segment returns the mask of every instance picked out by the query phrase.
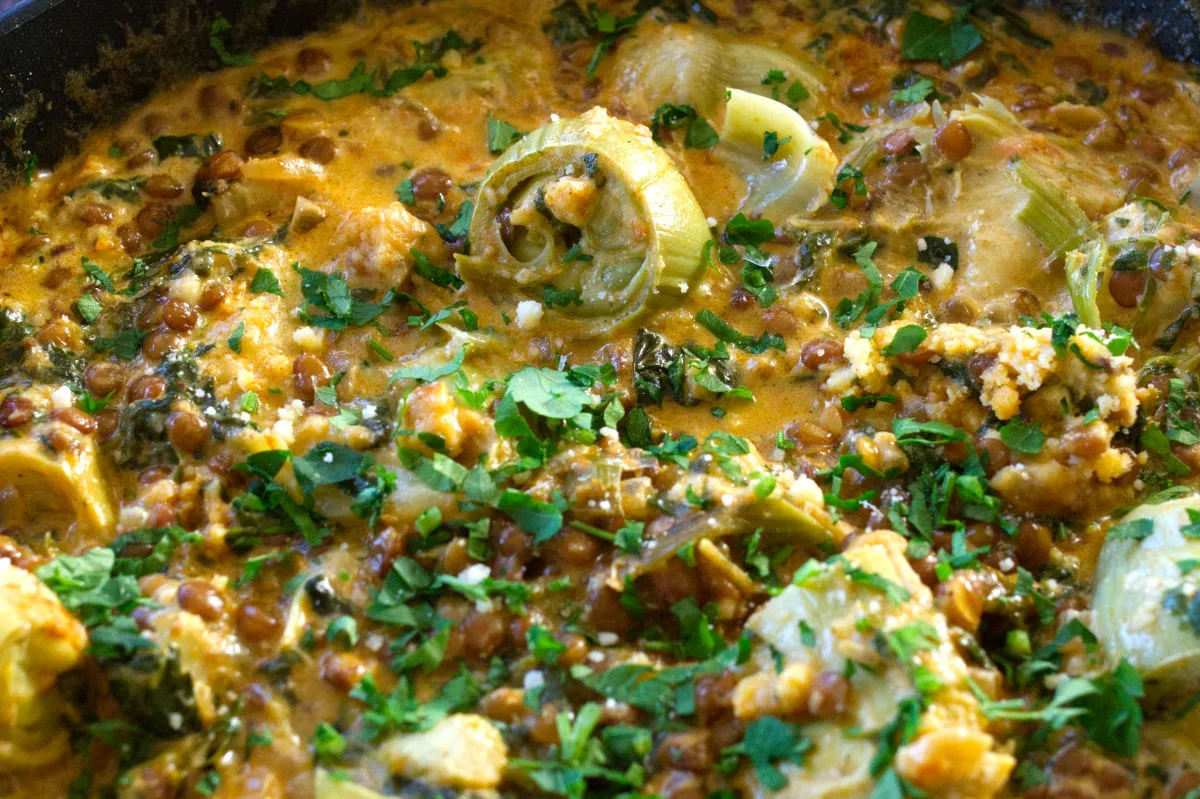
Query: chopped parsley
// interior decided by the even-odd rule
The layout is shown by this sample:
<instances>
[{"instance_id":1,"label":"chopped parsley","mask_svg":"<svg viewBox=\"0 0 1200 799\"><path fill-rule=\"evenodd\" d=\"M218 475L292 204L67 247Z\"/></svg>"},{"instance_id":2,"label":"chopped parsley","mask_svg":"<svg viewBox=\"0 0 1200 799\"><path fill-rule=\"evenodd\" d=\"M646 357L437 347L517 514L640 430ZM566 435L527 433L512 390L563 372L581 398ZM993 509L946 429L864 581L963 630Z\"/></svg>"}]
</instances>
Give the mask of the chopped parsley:
<instances>
[{"instance_id":1,"label":"chopped parsley","mask_svg":"<svg viewBox=\"0 0 1200 799\"><path fill-rule=\"evenodd\" d=\"M661 131L685 127L684 147L696 149L710 149L718 143L718 135L711 125L690 105L664 103L654 111L651 126L653 140L661 144Z\"/></svg>"}]
</instances>

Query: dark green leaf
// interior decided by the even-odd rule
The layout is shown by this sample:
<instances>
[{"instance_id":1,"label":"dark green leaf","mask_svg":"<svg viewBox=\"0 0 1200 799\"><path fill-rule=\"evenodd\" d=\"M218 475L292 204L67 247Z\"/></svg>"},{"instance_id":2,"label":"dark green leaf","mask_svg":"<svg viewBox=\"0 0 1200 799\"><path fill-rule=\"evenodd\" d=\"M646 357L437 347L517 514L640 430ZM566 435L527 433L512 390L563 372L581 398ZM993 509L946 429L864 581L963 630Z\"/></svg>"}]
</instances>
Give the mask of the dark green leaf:
<instances>
[{"instance_id":1,"label":"dark green leaf","mask_svg":"<svg viewBox=\"0 0 1200 799\"><path fill-rule=\"evenodd\" d=\"M283 292L279 280L270 269L263 267L258 267L249 286L251 293L268 293L283 296Z\"/></svg>"},{"instance_id":2,"label":"dark green leaf","mask_svg":"<svg viewBox=\"0 0 1200 799\"><path fill-rule=\"evenodd\" d=\"M1000 428L1000 436L1002 441L1009 449L1026 454L1036 454L1042 451L1046 436L1037 423L1028 424L1018 419L1014 419Z\"/></svg>"},{"instance_id":3,"label":"dark green leaf","mask_svg":"<svg viewBox=\"0 0 1200 799\"><path fill-rule=\"evenodd\" d=\"M901 56L906 59L939 61L944 68L949 68L982 44L982 38L974 25L961 19L958 12L952 19L945 21L928 16L920 12L914 12L907 18L901 46Z\"/></svg>"},{"instance_id":4,"label":"dark green leaf","mask_svg":"<svg viewBox=\"0 0 1200 799\"><path fill-rule=\"evenodd\" d=\"M507 122L492 117L490 112L487 116L487 144L489 152L493 154L499 154L526 135L526 134Z\"/></svg>"},{"instance_id":5,"label":"dark green leaf","mask_svg":"<svg viewBox=\"0 0 1200 799\"><path fill-rule=\"evenodd\" d=\"M497 504L498 508L512 518L522 530L533 535L535 542L540 544L553 536L561 529L563 521L561 512L555 505L537 500L525 493L507 488L501 495Z\"/></svg>"},{"instance_id":6,"label":"dark green leaf","mask_svg":"<svg viewBox=\"0 0 1200 799\"><path fill-rule=\"evenodd\" d=\"M927 337L927 332L921 325L909 324L903 326L897 331L889 344L883 348L883 354L888 357L893 357L897 355L914 352Z\"/></svg>"}]
</instances>

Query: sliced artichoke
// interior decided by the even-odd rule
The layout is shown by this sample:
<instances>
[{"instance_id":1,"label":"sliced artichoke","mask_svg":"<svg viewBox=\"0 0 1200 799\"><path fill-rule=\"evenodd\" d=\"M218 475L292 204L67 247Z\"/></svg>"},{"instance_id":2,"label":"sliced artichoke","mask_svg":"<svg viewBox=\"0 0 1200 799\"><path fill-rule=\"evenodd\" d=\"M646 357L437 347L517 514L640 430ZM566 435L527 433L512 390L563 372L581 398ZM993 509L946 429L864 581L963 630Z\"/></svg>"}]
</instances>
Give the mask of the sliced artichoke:
<instances>
[{"instance_id":1,"label":"sliced artichoke","mask_svg":"<svg viewBox=\"0 0 1200 799\"><path fill-rule=\"evenodd\" d=\"M90 533L108 533L115 527L116 519L107 484L103 477L95 444L89 437L74 435L74 430L59 422L34 429L32 436L0 441L0 484L15 488L8 498L0 502L0 523L17 527L37 524L45 530L60 523L66 526L73 523ZM43 438L53 425L71 435L71 446L60 452L43 442Z\"/></svg>"},{"instance_id":2,"label":"sliced artichoke","mask_svg":"<svg viewBox=\"0 0 1200 799\"><path fill-rule=\"evenodd\" d=\"M741 210L775 219L810 213L823 205L833 188L838 161L827 142L816 134L802 116L781 102L735 88L730 88L720 144L726 157L746 179L750 191L742 205Z\"/></svg>"},{"instance_id":3,"label":"sliced artichoke","mask_svg":"<svg viewBox=\"0 0 1200 799\"><path fill-rule=\"evenodd\" d=\"M1200 540L1183 531L1194 523L1193 514L1200 513L1200 494L1157 504L1140 506L1112 527L1103 546L1096 570L1094 608L1096 633L1112 663L1126 659L1144 675L1148 696L1164 699L1169 696L1184 701L1200 683L1200 573L1191 562L1200 557Z\"/></svg>"},{"instance_id":4,"label":"sliced artichoke","mask_svg":"<svg viewBox=\"0 0 1200 799\"><path fill-rule=\"evenodd\" d=\"M705 215L670 157L652 141L648 129L610 116L596 107L580 117L551 123L534 131L509 148L488 171L479 190L470 228L471 256L458 256L459 272L465 280L541 301L547 286L570 298L558 311L566 317L587 321L593 333L639 313L647 303L683 295L703 271L702 248L709 235Z\"/></svg>"},{"instance_id":5,"label":"sliced artichoke","mask_svg":"<svg viewBox=\"0 0 1200 799\"><path fill-rule=\"evenodd\" d=\"M66 755L70 742L69 730L62 723L72 710L55 688L58 676L78 664L87 643L87 631L63 606L55 594L32 574L11 564L7 559L0 559L0 774L44 765Z\"/></svg>"},{"instance_id":6,"label":"sliced artichoke","mask_svg":"<svg viewBox=\"0 0 1200 799\"><path fill-rule=\"evenodd\" d=\"M837 542L839 534L833 525L786 499L773 496L763 500L752 501L688 517L645 545L639 555L618 558L613 562L606 584L619 591L627 578L636 578L659 568L680 549L690 543L749 534L761 529L766 540L784 545L798 545L813 548Z\"/></svg>"},{"instance_id":7,"label":"sliced artichoke","mask_svg":"<svg viewBox=\"0 0 1200 799\"><path fill-rule=\"evenodd\" d=\"M444 718L427 731L395 735L381 743L376 754L377 759L386 765L392 773L410 780L419 780L434 786L466 790L489 790L499 787L508 755L507 747L498 729L488 719L472 714L454 714Z\"/></svg>"},{"instance_id":8,"label":"sliced artichoke","mask_svg":"<svg viewBox=\"0 0 1200 799\"><path fill-rule=\"evenodd\" d=\"M616 82L620 96L627 99L636 112L648 115L662 102L689 103L703 116L710 116L719 109L727 86L766 96L793 97L804 109L815 105L827 82L819 67L775 48L741 42L724 42L711 34L688 25L655 25L646 30L645 26L620 50L616 65L619 72ZM804 90L790 89L797 82Z\"/></svg>"}]
</instances>

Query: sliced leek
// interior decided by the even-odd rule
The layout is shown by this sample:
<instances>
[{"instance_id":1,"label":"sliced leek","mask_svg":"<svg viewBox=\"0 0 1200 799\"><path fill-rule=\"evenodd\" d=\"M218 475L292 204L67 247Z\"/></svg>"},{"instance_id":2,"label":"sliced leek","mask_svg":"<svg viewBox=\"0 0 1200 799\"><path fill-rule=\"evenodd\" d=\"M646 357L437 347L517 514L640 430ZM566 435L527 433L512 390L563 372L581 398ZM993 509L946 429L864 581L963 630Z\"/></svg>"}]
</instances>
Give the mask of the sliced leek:
<instances>
[{"instance_id":1,"label":"sliced leek","mask_svg":"<svg viewBox=\"0 0 1200 799\"><path fill-rule=\"evenodd\" d=\"M787 106L773 99L730 87L721 137L721 147L726 157L746 179L750 192L741 206L742 211L779 219L812 212L824 204L833 188L838 161L828 144L814 132L802 116ZM778 145L773 150L764 143L772 140Z\"/></svg>"},{"instance_id":2,"label":"sliced leek","mask_svg":"<svg viewBox=\"0 0 1200 799\"><path fill-rule=\"evenodd\" d=\"M1096 239L1081 250L1073 250L1066 255L1065 263L1068 291L1075 311L1083 324L1089 327L1098 328L1102 325L1097 300L1098 288L1107 270L1107 261L1108 247L1102 239Z\"/></svg>"},{"instance_id":3,"label":"sliced leek","mask_svg":"<svg viewBox=\"0 0 1200 799\"><path fill-rule=\"evenodd\" d=\"M1078 248L1087 240L1096 236L1096 230L1083 210L1057 185L1046 180L1025 162L1018 162L1012 167L1014 176L1027 193L1027 200L1017 213L1018 220L1024 224L1042 244L1058 256Z\"/></svg>"},{"instance_id":4,"label":"sliced leek","mask_svg":"<svg viewBox=\"0 0 1200 799\"><path fill-rule=\"evenodd\" d=\"M459 274L468 281L540 301L548 286L573 298L557 309L560 315L588 321L590 331L599 331L639 313L647 303L682 296L703 271L702 249L709 235L705 216L686 182L665 151L654 143L647 128L611 117L599 107L579 117L552 123L534 131L510 147L489 169L479 190L470 228L471 256L458 256Z\"/></svg>"}]
</instances>

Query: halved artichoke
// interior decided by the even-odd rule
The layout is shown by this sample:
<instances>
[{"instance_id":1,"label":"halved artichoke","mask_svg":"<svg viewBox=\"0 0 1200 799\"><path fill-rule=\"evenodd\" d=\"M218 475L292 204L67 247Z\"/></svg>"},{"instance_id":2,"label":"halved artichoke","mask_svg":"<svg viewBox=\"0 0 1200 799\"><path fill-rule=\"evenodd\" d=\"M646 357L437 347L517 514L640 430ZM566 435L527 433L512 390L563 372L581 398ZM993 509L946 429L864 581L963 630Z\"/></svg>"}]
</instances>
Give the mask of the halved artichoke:
<instances>
[{"instance_id":1,"label":"halved artichoke","mask_svg":"<svg viewBox=\"0 0 1200 799\"><path fill-rule=\"evenodd\" d=\"M14 526L37 525L43 529L74 524L91 534L107 534L115 527L116 517L108 487L102 473L98 454L93 440L60 423L51 423L35 428L31 436L0 441L0 484L14 488L9 501L0 502L0 523ZM56 426L72 436L72 447L60 452L44 442L44 435Z\"/></svg>"},{"instance_id":2,"label":"halved artichoke","mask_svg":"<svg viewBox=\"0 0 1200 799\"><path fill-rule=\"evenodd\" d=\"M87 631L63 606L55 594L32 574L3 559L0 563L0 774L46 765L65 755L69 749L70 734L63 720L70 716L71 708L55 687L58 676L78 664L87 643Z\"/></svg>"},{"instance_id":3,"label":"halved artichoke","mask_svg":"<svg viewBox=\"0 0 1200 799\"><path fill-rule=\"evenodd\" d=\"M1109 532L1096 569L1094 602L1095 632L1112 664L1126 658L1146 680L1147 695L1160 700L1186 700L1200 683L1200 571L1193 568L1200 557L1200 540L1187 531L1195 514L1200 514L1200 495L1193 495L1158 504L1142 505L1120 520Z\"/></svg>"},{"instance_id":4,"label":"halved artichoke","mask_svg":"<svg viewBox=\"0 0 1200 799\"><path fill-rule=\"evenodd\" d=\"M662 25L654 23L641 26L637 35L622 46L614 63L617 73L615 81L618 94L628 102L633 112L648 115L663 102L688 103L704 116L711 116L725 99L724 90L729 87L766 96L794 98L800 107L809 110L817 105L827 82L824 70L815 64L776 48L744 42L727 42L699 28L680 24ZM803 89L790 89L794 83Z\"/></svg>"},{"instance_id":5,"label":"halved artichoke","mask_svg":"<svg viewBox=\"0 0 1200 799\"><path fill-rule=\"evenodd\" d=\"M743 211L775 219L813 212L824 204L833 188L838 161L828 143L816 134L801 115L781 102L737 88L729 88L720 145L726 157L746 179L750 191L742 206Z\"/></svg>"},{"instance_id":6,"label":"halved artichoke","mask_svg":"<svg viewBox=\"0 0 1200 799\"><path fill-rule=\"evenodd\" d=\"M577 118L553 122L528 134L502 154L488 171L479 190L470 228L471 256L458 256L458 269L464 280L540 301L548 287L567 298L558 310L561 315L587 322L590 332L598 332L640 312L647 304L683 295L703 271L702 249L709 236L706 218L690 189L666 152L654 143L647 128L612 117L596 107Z\"/></svg>"},{"instance_id":7,"label":"halved artichoke","mask_svg":"<svg viewBox=\"0 0 1200 799\"><path fill-rule=\"evenodd\" d=\"M678 551L690 543L749 534L761 529L767 542L814 549L836 543L841 534L821 511L803 507L787 499L774 496L761 500L750 500L712 511L693 515L677 523L661 535L645 543L640 555L615 558L607 578L607 585L619 591L627 578L635 578L660 568Z\"/></svg>"}]
</instances>

